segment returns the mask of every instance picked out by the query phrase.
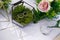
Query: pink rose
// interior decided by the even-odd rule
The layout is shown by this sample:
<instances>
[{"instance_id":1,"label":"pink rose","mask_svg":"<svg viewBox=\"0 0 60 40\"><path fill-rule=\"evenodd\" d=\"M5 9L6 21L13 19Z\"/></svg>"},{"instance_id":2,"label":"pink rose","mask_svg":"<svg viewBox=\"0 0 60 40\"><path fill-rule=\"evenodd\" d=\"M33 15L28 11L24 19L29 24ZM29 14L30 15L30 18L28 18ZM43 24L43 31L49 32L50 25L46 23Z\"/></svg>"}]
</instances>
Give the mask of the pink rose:
<instances>
[{"instance_id":1,"label":"pink rose","mask_svg":"<svg viewBox=\"0 0 60 40\"><path fill-rule=\"evenodd\" d=\"M50 5L49 1L44 0L46 1L42 0L38 5L38 9L42 12L48 12L50 9Z\"/></svg>"}]
</instances>

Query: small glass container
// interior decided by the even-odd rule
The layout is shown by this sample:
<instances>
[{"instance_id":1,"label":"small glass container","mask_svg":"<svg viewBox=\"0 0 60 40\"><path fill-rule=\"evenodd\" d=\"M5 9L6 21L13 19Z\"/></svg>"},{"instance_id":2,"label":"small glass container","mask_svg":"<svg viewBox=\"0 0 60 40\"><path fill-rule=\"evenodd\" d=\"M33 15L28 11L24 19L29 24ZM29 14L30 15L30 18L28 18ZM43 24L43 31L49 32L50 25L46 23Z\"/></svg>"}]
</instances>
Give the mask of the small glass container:
<instances>
[{"instance_id":1,"label":"small glass container","mask_svg":"<svg viewBox=\"0 0 60 40\"><path fill-rule=\"evenodd\" d=\"M40 29L41 33L45 35L47 35L51 33L51 31L55 30L56 28L57 30L60 29L60 19L58 20L54 20L50 23L51 25L53 21L54 22L52 26L41 26Z\"/></svg>"},{"instance_id":2,"label":"small glass container","mask_svg":"<svg viewBox=\"0 0 60 40\"><path fill-rule=\"evenodd\" d=\"M19 5L24 4L22 5L29 9L31 10L35 8L26 2L22 0L21 0L16 3L12 4L12 13L14 9L14 8ZM21 27L23 27L27 25L23 25L12 18L12 22L18 26ZM33 11L32 14L33 16ZM30 22L27 24L28 25ZM23 14L23 13L22 12L22 14ZM29 14L29 13L28 12L28 14ZM13 18L13 15L12 16ZM16 14L16 16L17 16L17 15ZM23 17L23 16L22 15L22 17ZM25 16L24 15L24 17L25 17ZM23 18L23 20L24 20L24 19ZM31 20L31 22L32 22L32 21Z\"/></svg>"}]
</instances>

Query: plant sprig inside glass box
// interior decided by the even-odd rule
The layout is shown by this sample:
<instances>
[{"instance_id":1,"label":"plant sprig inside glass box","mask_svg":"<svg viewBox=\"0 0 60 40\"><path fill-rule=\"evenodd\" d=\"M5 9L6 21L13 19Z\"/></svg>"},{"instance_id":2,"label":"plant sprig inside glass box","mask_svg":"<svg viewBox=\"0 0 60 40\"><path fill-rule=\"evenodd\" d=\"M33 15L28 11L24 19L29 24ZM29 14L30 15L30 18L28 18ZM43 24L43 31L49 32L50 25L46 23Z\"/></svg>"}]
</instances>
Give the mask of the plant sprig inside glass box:
<instances>
[{"instance_id":1,"label":"plant sprig inside glass box","mask_svg":"<svg viewBox=\"0 0 60 40\"><path fill-rule=\"evenodd\" d=\"M13 4L12 16L13 22L14 23L19 26L23 27L29 24L29 23L33 21L33 14L32 10L34 7L24 1L18 1L17 3Z\"/></svg>"}]
</instances>

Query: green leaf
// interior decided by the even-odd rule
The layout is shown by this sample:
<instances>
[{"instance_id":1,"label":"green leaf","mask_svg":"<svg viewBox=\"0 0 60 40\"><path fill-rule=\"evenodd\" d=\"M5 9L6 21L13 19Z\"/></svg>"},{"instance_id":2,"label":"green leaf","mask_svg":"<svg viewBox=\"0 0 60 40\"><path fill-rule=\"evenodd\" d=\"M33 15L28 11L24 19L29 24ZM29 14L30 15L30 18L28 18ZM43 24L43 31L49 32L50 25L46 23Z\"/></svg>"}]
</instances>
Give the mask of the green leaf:
<instances>
[{"instance_id":1,"label":"green leaf","mask_svg":"<svg viewBox=\"0 0 60 40\"><path fill-rule=\"evenodd\" d=\"M38 19L38 15L40 15L36 13L38 12L34 9L33 10L33 14L34 12L33 17L33 22L36 23Z\"/></svg>"},{"instance_id":2,"label":"green leaf","mask_svg":"<svg viewBox=\"0 0 60 40\"><path fill-rule=\"evenodd\" d=\"M52 19L57 15L55 11L51 8L46 14L48 18Z\"/></svg>"},{"instance_id":3,"label":"green leaf","mask_svg":"<svg viewBox=\"0 0 60 40\"><path fill-rule=\"evenodd\" d=\"M4 2L8 2L8 3L12 1L10 0L1 0Z\"/></svg>"},{"instance_id":4,"label":"green leaf","mask_svg":"<svg viewBox=\"0 0 60 40\"><path fill-rule=\"evenodd\" d=\"M37 4L38 3L42 0L36 0Z\"/></svg>"},{"instance_id":5,"label":"green leaf","mask_svg":"<svg viewBox=\"0 0 60 40\"><path fill-rule=\"evenodd\" d=\"M7 10L11 1L12 0L0 0L3 2L3 7L2 5L1 9Z\"/></svg>"},{"instance_id":6,"label":"green leaf","mask_svg":"<svg viewBox=\"0 0 60 40\"><path fill-rule=\"evenodd\" d=\"M54 9L56 13L59 12L60 12L60 3L56 2L58 1L54 1L51 3L51 7L53 8L53 11Z\"/></svg>"},{"instance_id":7,"label":"green leaf","mask_svg":"<svg viewBox=\"0 0 60 40\"><path fill-rule=\"evenodd\" d=\"M33 13L34 11L33 18L33 22L36 23L42 19L46 17L46 13L42 12L41 12L37 9L36 11L34 8Z\"/></svg>"}]
</instances>

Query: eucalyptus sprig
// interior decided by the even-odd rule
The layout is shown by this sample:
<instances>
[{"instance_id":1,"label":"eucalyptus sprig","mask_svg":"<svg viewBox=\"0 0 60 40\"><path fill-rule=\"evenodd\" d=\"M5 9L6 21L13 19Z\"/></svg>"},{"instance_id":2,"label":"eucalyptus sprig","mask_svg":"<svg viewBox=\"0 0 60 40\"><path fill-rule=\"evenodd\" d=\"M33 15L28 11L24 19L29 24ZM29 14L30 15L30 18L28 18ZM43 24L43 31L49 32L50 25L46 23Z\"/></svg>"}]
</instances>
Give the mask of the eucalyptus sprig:
<instances>
[{"instance_id":1,"label":"eucalyptus sprig","mask_svg":"<svg viewBox=\"0 0 60 40\"><path fill-rule=\"evenodd\" d=\"M0 9L4 9L7 10L11 1L12 0L0 0Z\"/></svg>"}]
</instances>

